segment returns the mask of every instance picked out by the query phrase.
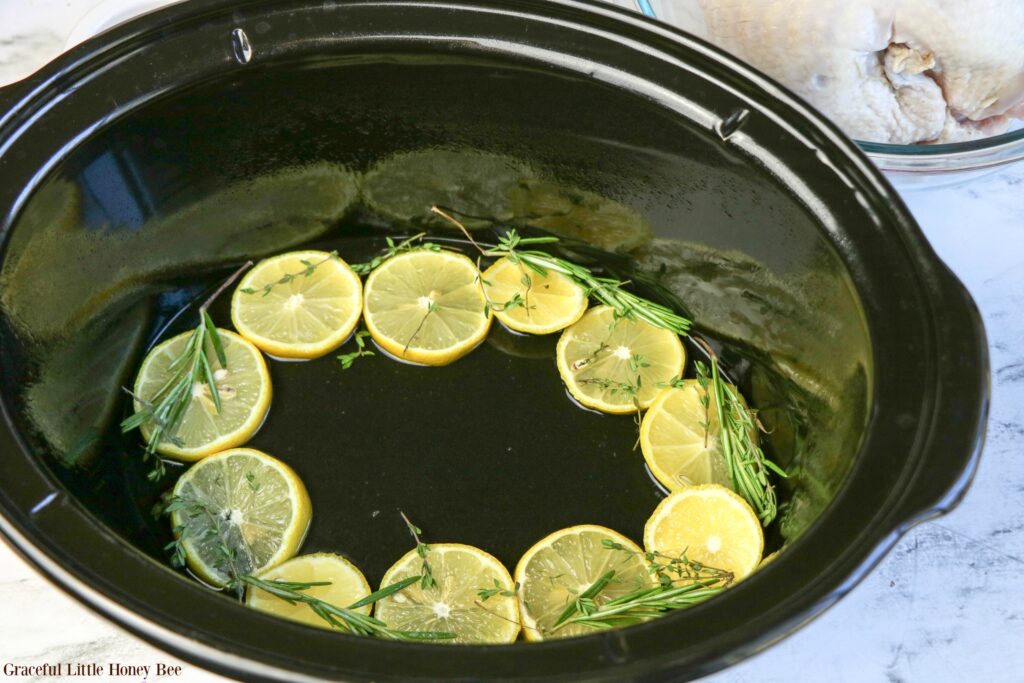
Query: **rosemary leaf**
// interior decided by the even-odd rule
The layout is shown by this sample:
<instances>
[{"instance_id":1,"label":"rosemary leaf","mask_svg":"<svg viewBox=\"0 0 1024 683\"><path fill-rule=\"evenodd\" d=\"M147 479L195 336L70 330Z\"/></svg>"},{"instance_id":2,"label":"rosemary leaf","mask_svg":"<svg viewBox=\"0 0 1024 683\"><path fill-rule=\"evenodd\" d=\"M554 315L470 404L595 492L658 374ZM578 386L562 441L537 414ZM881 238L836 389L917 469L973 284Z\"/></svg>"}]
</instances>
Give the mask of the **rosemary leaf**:
<instances>
[{"instance_id":1,"label":"rosemary leaf","mask_svg":"<svg viewBox=\"0 0 1024 683\"><path fill-rule=\"evenodd\" d=\"M226 355L222 341L213 320L205 309L202 309L201 315L218 361L222 367L227 367L227 360Z\"/></svg>"}]
</instances>

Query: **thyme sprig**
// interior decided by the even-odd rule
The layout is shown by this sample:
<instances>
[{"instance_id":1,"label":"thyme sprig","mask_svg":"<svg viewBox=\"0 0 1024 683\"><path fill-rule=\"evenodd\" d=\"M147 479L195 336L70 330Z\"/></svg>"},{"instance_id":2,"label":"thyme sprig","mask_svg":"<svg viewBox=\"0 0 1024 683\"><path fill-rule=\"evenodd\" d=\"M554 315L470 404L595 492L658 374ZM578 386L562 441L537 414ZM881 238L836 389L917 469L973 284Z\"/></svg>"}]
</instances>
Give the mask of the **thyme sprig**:
<instances>
[{"instance_id":1,"label":"thyme sprig","mask_svg":"<svg viewBox=\"0 0 1024 683\"><path fill-rule=\"evenodd\" d=\"M436 631L410 631L389 628L383 621L357 611L421 581L421 576L411 576L382 588L345 607L340 607L306 593L310 588L331 585L331 582L296 582L261 578L248 573L238 558L249 550L230 542L222 517L200 500L184 496L172 496L164 509L165 515L179 510L193 516L202 515L208 522L195 542L214 539L219 557L214 566L228 577L226 588L242 600L247 587L259 589L291 604L305 604L319 617L337 630L356 635L403 641L443 640L455 638L455 633ZM165 548L172 553L171 560L172 566L183 567L186 561L185 538L190 529L187 524L174 528L175 539Z\"/></svg>"},{"instance_id":2,"label":"thyme sprig","mask_svg":"<svg viewBox=\"0 0 1024 683\"><path fill-rule=\"evenodd\" d=\"M123 389L141 406L134 413L123 420L120 425L122 432L126 433L150 423L152 428L146 441L143 459L153 462L153 468L148 475L149 480L159 480L165 473L164 461L155 455L160 444L166 442L182 445L177 432L197 390L205 388L217 413L221 412L220 390L217 385L217 373L227 370L227 360L222 340L207 309L253 262L249 260L223 282L198 308L199 322L192 332L183 350L168 366L169 378L162 387L146 400L127 389ZM208 354L211 350L219 367L216 371Z\"/></svg>"},{"instance_id":3,"label":"thyme sprig","mask_svg":"<svg viewBox=\"0 0 1024 683\"><path fill-rule=\"evenodd\" d=\"M657 552L637 552L611 540L604 540L603 547L633 554L641 554L648 563L648 569L658 582L656 586L638 589L604 602L599 602L600 594L615 580L616 570L609 570L568 605L550 629L552 633L571 624L578 624L596 629L606 629L636 624L675 610L695 605L719 594L733 582L733 573L688 559L685 554L672 556Z\"/></svg>"},{"instance_id":4,"label":"thyme sprig","mask_svg":"<svg viewBox=\"0 0 1024 683\"><path fill-rule=\"evenodd\" d=\"M360 330L355 333L354 338L357 347L357 351L339 355L336 358L340 363L343 370L351 368L357 358L369 356L374 356L375 352L366 348L366 341L371 335L368 331Z\"/></svg>"},{"instance_id":5,"label":"thyme sprig","mask_svg":"<svg viewBox=\"0 0 1024 683\"><path fill-rule=\"evenodd\" d=\"M419 250L438 252L442 250L442 245L429 242L421 242L427 233L421 232L397 243L390 237L386 237L387 248L383 253L374 257L369 261L350 265L353 271L362 276L367 275L386 261L402 253Z\"/></svg>"},{"instance_id":6,"label":"thyme sprig","mask_svg":"<svg viewBox=\"0 0 1024 683\"><path fill-rule=\"evenodd\" d=\"M679 555L675 556L657 551L639 551L630 549L615 541L606 539L601 542L604 548L640 556L647 562L648 570L662 585L673 584L680 581L709 580L719 580L725 585L731 584L735 578L732 572L707 565L688 558L685 551Z\"/></svg>"},{"instance_id":7,"label":"thyme sprig","mask_svg":"<svg viewBox=\"0 0 1024 683\"><path fill-rule=\"evenodd\" d=\"M496 245L486 248L480 246L461 222L439 207L433 206L431 211L447 220L460 229L467 238L484 256L508 258L513 264L522 264L526 269L544 277L550 272L557 272L567 276L581 286L591 296L613 309L616 319L628 319L637 320L686 336L692 323L669 308L639 296L624 288L629 283L610 278L597 276L588 268L554 256L546 252L524 248L538 245L559 243L559 238L554 236L532 237L521 237L514 228L501 236Z\"/></svg>"},{"instance_id":8,"label":"thyme sprig","mask_svg":"<svg viewBox=\"0 0 1024 683\"><path fill-rule=\"evenodd\" d=\"M531 307L527 307L527 301L518 291L513 293L511 297L505 302L494 302L490 297L486 288L491 286L491 282L482 277L483 270L478 257L477 264L477 269L481 274L477 276L477 280L481 286L481 293L485 300L483 312L484 316L488 317L492 311L501 312L510 311L520 307L525 307L528 316ZM527 286L527 295L532 285L532 279ZM520 280L525 284L529 277L528 275L524 275L525 280Z\"/></svg>"},{"instance_id":9,"label":"thyme sprig","mask_svg":"<svg viewBox=\"0 0 1024 683\"><path fill-rule=\"evenodd\" d=\"M493 587L481 588L477 590L477 594L481 602L485 602L490 599L497 596L508 597L517 597L517 591L505 589L501 583L495 578L493 581Z\"/></svg>"},{"instance_id":10,"label":"thyme sprig","mask_svg":"<svg viewBox=\"0 0 1024 683\"><path fill-rule=\"evenodd\" d=\"M751 506L758 516L763 526L769 525L777 515L777 495L769 474L773 472L783 478L788 477L784 470L767 458L758 444L757 434L760 427L755 412L746 406L733 386L722 378L719 369L717 356L704 340L698 339L708 353L710 361L710 372L704 363L695 363L698 381L710 396L710 403L714 405L720 425L720 440L723 454L733 487Z\"/></svg>"},{"instance_id":11,"label":"thyme sprig","mask_svg":"<svg viewBox=\"0 0 1024 683\"><path fill-rule=\"evenodd\" d=\"M416 553L421 558L422 562L421 576L419 577L420 583L422 589L428 589L436 587L437 583L428 559L428 554L430 551L430 546L422 541L421 537L422 530L411 522L404 512L399 511L416 545Z\"/></svg>"},{"instance_id":12,"label":"thyme sprig","mask_svg":"<svg viewBox=\"0 0 1024 683\"><path fill-rule=\"evenodd\" d=\"M325 257L315 262L308 259L301 259L304 269L300 271L292 273L286 273L282 277L275 281L264 285L258 289L247 287L239 290L246 294L255 294L261 292L264 297L270 294L273 289L279 285L287 284L300 277L310 277L319 266L338 256L338 251L332 251Z\"/></svg>"},{"instance_id":13,"label":"thyme sprig","mask_svg":"<svg viewBox=\"0 0 1024 683\"><path fill-rule=\"evenodd\" d=\"M409 348L422 329L430 315L436 313L440 310L440 306L435 301L431 300L427 302L427 309L417 326L403 348L403 355L407 353Z\"/></svg>"}]
</instances>

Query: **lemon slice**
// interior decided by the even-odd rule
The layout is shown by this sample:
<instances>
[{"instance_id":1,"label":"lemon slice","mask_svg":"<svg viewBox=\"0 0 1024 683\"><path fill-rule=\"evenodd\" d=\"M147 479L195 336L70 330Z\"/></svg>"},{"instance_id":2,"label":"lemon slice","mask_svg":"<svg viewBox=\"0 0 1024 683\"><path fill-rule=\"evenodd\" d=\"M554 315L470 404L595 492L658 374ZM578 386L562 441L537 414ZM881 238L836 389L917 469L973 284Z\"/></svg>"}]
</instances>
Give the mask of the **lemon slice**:
<instances>
[{"instance_id":1,"label":"lemon slice","mask_svg":"<svg viewBox=\"0 0 1024 683\"><path fill-rule=\"evenodd\" d=\"M445 643L509 643L515 640L520 630L517 601L514 597L498 594L480 603L480 589L498 589L512 593L515 586L506 568L493 556L475 547L452 543L431 544L426 556L437 585L426 589L417 583L377 602L375 616L393 629L413 631L436 631L454 633L455 639L431 641ZM411 576L421 576L423 559L412 549L387 571L381 583L381 589Z\"/></svg>"},{"instance_id":2,"label":"lemon slice","mask_svg":"<svg viewBox=\"0 0 1024 683\"><path fill-rule=\"evenodd\" d=\"M207 458L190 467L175 484L173 493L181 502L171 515L171 522L182 544L189 567L203 580L219 587L230 582L230 574L221 543L235 551L235 571L240 574L257 574L294 556L303 542L311 517L311 503L304 485L292 469L282 462L258 450L239 447ZM213 519L220 525L221 533L216 532Z\"/></svg>"},{"instance_id":3,"label":"lemon slice","mask_svg":"<svg viewBox=\"0 0 1024 683\"><path fill-rule=\"evenodd\" d=\"M259 578L266 580L277 580L293 582L330 582L325 586L315 586L301 592L339 607L347 607L369 595L371 591L365 578L358 568L341 556L328 553L316 553L295 557L260 574ZM306 604L292 604L257 588L249 587L246 598L246 605L280 617L331 630L330 625L318 616ZM371 609L370 604L354 610L369 616Z\"/></svg>"},{"instance_id":4,"label":"lemon slice","mask_svg":"<svg viewBox=\"0 0 1024 683\"><path fill-rule=\"evenodd\" d=\"M284 254L261 261L243 277L233 294L231 305L232 322L241 335L267 353L282 358L307 359L319 357L338 347L351 335L359 320L362 306L362 287L360 279L341 258L323 251L298 251Z\"/></svg>"},{"instance_id":5,"label":"lemon slice","mask_svg":"<svg viewBox=\"0 0 1024 683\"><path fill-rule=\"evenodd\" d=\"M180 443L164 440L157 447L157 452L184 461L194 461L216 452L244 444L253 436L262 424L270 405L272 392L271 383L265 361L257 348L239 336L229 331L218 329L227 360L227 368L221 368L214 352L208 344L207 352L220 397L221 410L218 414L208 386L203 381L195 384L190 401L175 435ZM157 345L144 359L135 382L134 394L145 401L156 395L171 377L169 366L182 353L192 332L186 332ZM153 428L151 421L141 424L142 436L148 441ZM143 405L136 399L134 409L139 412Z\"/></svg>"},{"instance_id":6,"label":"lemon slice","mask_svg":"<svg viewBox=\"0 0 1024 683\"><path fill-rule=\"evenodd\" d=\"M607 413L621 414L647 408L666 383L681 374L685 363L685 352L677 334L644 322L628 319L615 319L614 310L608 306L599 306L591 309L577 322L563 332L557 346L557 363L560 374L571 395L583 405Z\"/></svg>"},{"instance_id":7,"label":"lemon slice","mask_svg":"<svg viewBox=\"0 0 1024 683\"><path fill-rule=\"evenodd\" d=\"M685 554L689 559L733 573L735 580L740 580L754 571L760 562L764 547L763 531L757 515L742 498L727 488L717 485L710 484L686 488L667 497L659 505L645 525L644 544L647 550L677 556Z\"/></svg>"},{"instance_id":8,"label":"lemon slice","mask_svg":"<svg viewBox=\"0 0 1024 683\"><path fill-rule=\"evenodd\" d=\"M422 250L399 255L386 261L370 274L366 283L364 297L365 323L375 342L383 349L397 358L428 365L443 365L453 362L473 350L486 336L491 323L491 315L485 313L486 302L478 280L480 275L474 263L466 256L448 251L432 251Z\"/></svg>"},{"instance_id":9,"label":"lemon slice","mask_svg":"<svg viewBox=\"0 0 1024 683\"><path fill-rule=\"evenodd\" d=\"M707 407L701 402L707 392L693 379L684 381L682 387L672 387L662 390L645 414L640 427L640 442L642 453L654 477L671 492L688 486L713 483L733 488L720 442L720 427L714 401L709 398Z\"/></svg>"},{"instance_id":10,"label":"lemon slice","mask_svg":"<svg viewBox=\"0 0 1024 683\"><path fill-rule=\"evenodd\" d=\"M519 264L512 263L508 258L501 258L483 273L483 282L487 296L498 320L510 329L520 332L540 335L554 333L576 322L585 313L588 303L588 297L582 287L565 275L552 271L542 275ZM509 306L508 302L513 301L517 294L521 305Z\"/></svg>"},{"instance_id":11,"label":"lemon slice","mask_svg":"<svg viewBox=\"0 0 1024 683\"><path fill-rule=\"evenodd\" d=\"M610 529L595 525L578 525L554 532L531 547L520 560L515 571L515 579L520 588L521 611L525 638L533 641L594 633L594 629L578 624L571 624L552 631L554 625L569 604L610 570L616 571L612 581L594 599L599 605L625 594L654 584L645 564L641 549L629 539ZM602 543L607 540L622 545L627 551L606 548Z\"/></svg>"}]
</instances>

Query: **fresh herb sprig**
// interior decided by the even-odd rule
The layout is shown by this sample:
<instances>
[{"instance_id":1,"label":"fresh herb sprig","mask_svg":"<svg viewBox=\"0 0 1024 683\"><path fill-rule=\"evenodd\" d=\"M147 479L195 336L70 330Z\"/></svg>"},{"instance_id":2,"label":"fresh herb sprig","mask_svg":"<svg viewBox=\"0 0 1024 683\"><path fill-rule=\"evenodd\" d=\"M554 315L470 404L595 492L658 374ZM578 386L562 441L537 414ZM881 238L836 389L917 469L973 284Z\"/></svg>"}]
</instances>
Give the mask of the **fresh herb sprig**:
<instances>
[{"instance_id":1,"label":"fresh herb sprig","mask_svg":"<svg viewBox=\"0 0 1024 683\"><path fill-rule=\"evenodd\" d=\"M305 604L319 617L336 629L356 635L403 641L446 640L455 638L455 633L436 631L413 631L393 629L380 620L357 611L361 608L379 601L416 583L421 577L411 576L383 588L344 608L332 604L303 592L312 587L330 585L330 582L292 582L262 579L249 575L242 575L239 579L245 585L262 590L291 604Z\"/></svg>"},{"instance_id":2,"label":"fresh herb sprig","mask_svg":"<svg viewBox=\"0 0 1024 683\"><path fill-rule=\"evenodd\" d=\"M463 224L441 208L434 206L431 211L444 218L460 229L469 240L486 256L508 258L513 264L521 264L528 270L544 277L549 272L556 272L567 276L581 286L589 295L613 309L616 318L638 320L686 336L692 323L669 308L639 296L625 289L627 283L611 278L597 276L588 268L554 256L546 252L524 248L538 245L559 243L559 238L554 236L532 237L521 237L515 229L511 229L492 247L484 248L477 244Z\"/></svg>"},{"instance_id":3,"label":"fresh herb sprig","mask_svg":"<svg viewBox=\"0 0 1024 683\"><path fill-rule=\"evenodd\" d=\"M314 261L307 259L301 259L300 261L304 266L303 270L292 273L287 273L274 282L268 283L257 289L248 287L239 290L246 294L251 294L261 293L264 297L270 294L273 289L279 285L287 284L300 277L310 277L319 266L338 256L338 251L331 251L328 255L318 261Z\"/></svg>"},{"instance_id":4,"label":"fresh herb sprig","mask_svg":"<svg viewBox=\"0 0 1024 683\"><path fill-rule=\"evenodd\" d=\"M438 252L442 250L441 245L429 242L421 242L427 233L421 232L397 243L390 237L386 237L387 248L383 253L366 262L351 264L352 270L362 276L367 275L386 261L400 254L412 251L423 250Z\"/></svg>"},{"instance_id":5,"label":"fresh herb sprig","mask_svg":"<svg viewBox=\"0 0 1024 683\"><path fill-rule=\"evenodd\" d=\"M717 580L728 586L734 581L734 574L729 571L706 565L698 561L688 558L685 552L676 556L671 555L657 551L639 551L628 548L620 543L606 539L601 542L604 548L640 556L647 562L648 570L662 585L672 584L682 581L709 580Z\"/></svg>"},{"instance_id":6,"label":"fresh herb sprig","mask_svg":"<svg viewBox=\"0 0 1024 683\"><path fill-rule=\"evenodd\" d=\"M491 286L491 282L484 279L481 274L477 278L481 285L481 292L485 300L483 312L485 317L490 316L491 311L500 312L510 311L520 307L525 308L528 316L531 308L527 306L526 300L517 290L506 302L495 302L490 299L487 288ZM524 275L524 285L528 279L529 281L527 293L532 285L532 280L530 280L528 275ZM478 269L482 274L483 270L481 266L479 258L477 264Z\"/></svg>"},{"instance_id":7,"label":"fresh herb sprig","mask_svg":"<svg viewBox=\"0 0 1024 683\"><path fill-rule=\"evenodd\" d=\"M687 558L685 554L672 556L657 552L634 551L614 541L605 540L602 545L607 549L642 555L648 564L648 570L658 581L656 586L638 589L606 601L599 601L601 594L615 579L616 570L610 570L568 604L550 630L554 632L571 624L577 624L597 629L606 629L636 624L675 610L695 605L719 594L733 582L735 576L731 572L706 565Z\"/></svg>"},{"instance_id":8,"label":"fresh herb sprig","mask_svg":"<svg viewBox=\"0 0 1024 683\"><path fill-rule=\"evenodd\" d=\"M674 584L662 584L652 587L633 591L599 604L596 600L600 594L615 577L615 570L610 570L570 603L551 629L552 633L572 624L577 624L603 630L636 624L659 616L666 612L682 609L702 602L721 593L727 587L718 579L695 580L678 585Z\"/></svg>"},{"instance_id":9,"label":"fresh herb sprig","mask_svg":"<svg viewBox=\"0 0 1024 683\"><path fill-rule=\"evenodd\" d=\"M375 352L367 348L366 339L371 337L370 332L363 330L355 332L354 339L357 346L357 351L339 355L336 357L344 371L350 368L359 357L375 356Z\"/></svg>"},{"instance_id":10,"label":"fresh herb sprig","mask_svg":"<svg viewBox=\"0 0 1024 683\"><path fill-rule=\"evenodd\" d=\"M698 339L708 353L710 361L710 369L702 362L695 363L698 381L710 397L709 403L714 406L720 426L719 437L723 454L733 487L751 506L758 516L763 526L768 526L777 515L777 498L775 488L770 477L770 471L784 478L788 475L777 465L767 458L758 444L757 434L760 427L754 411L747 407L735 389L721 377L717 356L704 340Z\"/></svg>"},{"instance_id":11,"label":"fresh herb sprig","mask_svg":"<svg viewBox=\"0 0 1024 683\"><path fill-rule=\"evenodd\" d=\"M120 425L123 434L148 424L152 425L144 450L144 460L153 460L153 468L148 475L149 480L159 480L165 473L164 461L155 455L160 444L166 442L182 445L177 433L196 390L205 388L217 413L221 412L221 400L217 380L218 373L227 369L227 360L220 334L208 312L210 306L218 296L234 282L253 263L249 260L228 278L198 307L199 323L192 332L183 350L168 366L169 378L163 386L150 397L143 398L124 388L140 407L136 412L123 420ZM220 368L215 369L208 354L211 350Z\"/></svg>"},{"instance_id":12,"label":"fresh herb sprig","mask_svg":"<svg viewBox=\"0 0 1024 683\"><path fill-rule=\"evenodd\" d=\"M477 590L477 594L481 602L485 602L490 599L497 596L508 597L517 597L517 591L505 589L501 583L495 578L493 581L493 587L481 588Z\"/></svg>"},{"instance_id":13,"label":"fresh herb sprig","mask_svg":"<svg viewBox=\"0 0 1024 683\"><path fill-rule=\"evenodd\" d=\"M260 578L249 573L240 558L248 553L248 549L230 541L222 518L201 501L183 496L172 496L164 509L165 515L180 510L191 516L204 516L207 524L195 542L213 539L219 556L215 566L228 577L227 590L234 592L240 601L244 596L246 587L262 590L291 604L305 604L318 616L335 629L355 635L402 641L447 640L455 637L455 633L436 631L410 631L389 628L383 621L357 611L396 593L420 581L421 576L412 576L384 587L346 607L340 607L306 593L310 588L331 585L331 582L296 582ZM175 539L166 547L171 553L172 566L181 567L186 563L185 537L189 530L188 524L174 528Z\"/></svg>"},{"instance_id":14,"label":"fresh herb sprig","mask_svg":"<svg viewBox=\"0 0 1024 683\"><path fill-rule=\"evenodd\" d=\"M430 551L430 546L422 541L421 536L422 530L411 522L404 512L399 511L416 545L415 551L422 561L421 575L419 580L422 589L428 589L437 587L437 583L428 559L428 555Z\"/></svg>"}]
</instances>

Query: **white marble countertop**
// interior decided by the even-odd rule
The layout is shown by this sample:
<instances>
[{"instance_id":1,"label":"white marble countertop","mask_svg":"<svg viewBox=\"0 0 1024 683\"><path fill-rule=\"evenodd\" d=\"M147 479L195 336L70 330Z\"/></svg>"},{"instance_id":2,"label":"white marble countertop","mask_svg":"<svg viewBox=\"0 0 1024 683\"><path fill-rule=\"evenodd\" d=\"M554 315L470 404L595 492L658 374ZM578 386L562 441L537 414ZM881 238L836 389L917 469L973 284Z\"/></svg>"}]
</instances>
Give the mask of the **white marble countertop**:
<instances>
[{"instance_id":1,"label":"white marble countertop","mask_svg":"<svg viewBox=\"0 0 1024 683\"><path fill-rule=\"evenodd\" d=\"M1024 163L957 189L906 194L907 202L936 249L967 286L980 306L988 330L993 372L993 400L988 439L978 475L963 503L952 514L913 529L868 577L835 607L789 638L757 656L705 680L712 683L823 681L858 683L862 681L929 682L976 680L1005 681L1024 673L1024 515L1019 501L1024 500L1024 462L1020 459L1024 433ZM0 547L0 662L88 661L152 666L176 661L88 611L45 581L4 546ZM0 85L27 75L57 54L76 23L99 3L95 0L0 0ZM174 680L202 683L225 680L180 661L184 669ZM138 681L143 677L109 677L109 680ZM42 677L8 680L65 680Z\"/></svg>"}]
</instances>

